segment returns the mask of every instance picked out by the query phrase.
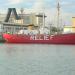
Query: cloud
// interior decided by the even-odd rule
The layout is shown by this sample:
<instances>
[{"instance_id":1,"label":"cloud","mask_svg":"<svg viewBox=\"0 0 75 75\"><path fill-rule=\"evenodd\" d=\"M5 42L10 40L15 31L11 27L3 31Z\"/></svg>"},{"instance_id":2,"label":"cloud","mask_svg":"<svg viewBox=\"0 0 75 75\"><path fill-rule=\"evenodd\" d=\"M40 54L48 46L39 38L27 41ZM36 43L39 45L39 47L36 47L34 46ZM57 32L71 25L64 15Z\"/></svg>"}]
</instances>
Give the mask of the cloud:
<instances>
[{"instance_id":1,"label":"cloud","mask_svg":"<svg viewBox=\"0 0 75 75\"><path fill-rule=\"evenodd\" d=\"M18 4L24 1L22 0L8 0L8 4L11 5Z\"/></svg>"},{"instance_id":2,"label":"cloud","mask_svg":"<svg viewBox=\"0 0 75 75\"><path fill-rule=\"evenodd\" d=\"M45 4L44 0L36 0L32 8L33 10L34 8L34 11L38 12L42 10L43 9Z\"/></svg>"}]
</instances>

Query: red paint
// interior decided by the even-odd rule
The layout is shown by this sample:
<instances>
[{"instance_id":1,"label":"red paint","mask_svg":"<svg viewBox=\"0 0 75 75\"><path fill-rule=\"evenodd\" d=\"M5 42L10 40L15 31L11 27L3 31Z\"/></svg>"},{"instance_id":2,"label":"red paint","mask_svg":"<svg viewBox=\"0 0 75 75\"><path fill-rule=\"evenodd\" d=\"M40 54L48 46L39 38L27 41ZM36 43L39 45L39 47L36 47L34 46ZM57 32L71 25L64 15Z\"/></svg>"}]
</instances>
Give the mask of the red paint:
<instances>
[{"instance_id":1,"label":"red paint","mask_svg":"<svg viewBox=\"0 0 75 75\"><path fill-rule=\"evenodd\" d=\"M6 41L6 42L11 43L36 43L39 44L37 43L44 44L75 44L75 33L63 34L49 35L32 35L18 34L5 34L7 33L3 34L3 36Z\"/></svg>"}]
</instances>

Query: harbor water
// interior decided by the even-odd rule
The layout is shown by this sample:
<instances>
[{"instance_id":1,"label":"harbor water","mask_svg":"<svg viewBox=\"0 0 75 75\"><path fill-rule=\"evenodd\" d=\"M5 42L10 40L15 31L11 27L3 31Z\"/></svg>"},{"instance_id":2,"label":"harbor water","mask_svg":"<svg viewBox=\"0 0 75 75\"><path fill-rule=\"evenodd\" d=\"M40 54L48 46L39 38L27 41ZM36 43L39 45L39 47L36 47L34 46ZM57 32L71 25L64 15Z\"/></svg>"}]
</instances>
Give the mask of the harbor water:
<instances>
[{"instance_id":1,"label":"harbor water","mask_svg":"<svg viewBox=\"0 0 75 75\"><path fill-rule=\"evenodd\" d=\"M0 47L0 75L75 75L75 45L55 45L43 44L45 45L39 44L2 44L1 42Z\"/></svg>"}]
</instances>

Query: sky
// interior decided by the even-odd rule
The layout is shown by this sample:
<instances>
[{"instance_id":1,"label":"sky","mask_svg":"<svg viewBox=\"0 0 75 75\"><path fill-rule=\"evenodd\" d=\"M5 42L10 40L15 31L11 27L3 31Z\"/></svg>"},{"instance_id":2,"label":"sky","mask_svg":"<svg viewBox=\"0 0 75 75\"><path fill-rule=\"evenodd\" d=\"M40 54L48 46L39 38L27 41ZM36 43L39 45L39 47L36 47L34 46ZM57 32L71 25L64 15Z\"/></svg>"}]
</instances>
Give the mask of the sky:
<instances>
[{"instance_id":1,"label":"sky","mask_svg":"<svg viewBox=\"0 0 75 75\"><path fill-rule=\"evenodd\" d=\"M55 23L55 22L57 18L56 15L57 17L57 4L58 0L0 0L0 13L6 13L8 8L10 7L11 8L16 7L14 8L21 9L19 8L24 8L25 12L24 10L25 13L38 12L45 12L46 16L47 16L46 21L48 23ZM60 4L60 18L61 24L67 25L71 25L72 21L71 22L72 17L75 17L75 0L59 0Z\"/></svg>"}]
</instances>

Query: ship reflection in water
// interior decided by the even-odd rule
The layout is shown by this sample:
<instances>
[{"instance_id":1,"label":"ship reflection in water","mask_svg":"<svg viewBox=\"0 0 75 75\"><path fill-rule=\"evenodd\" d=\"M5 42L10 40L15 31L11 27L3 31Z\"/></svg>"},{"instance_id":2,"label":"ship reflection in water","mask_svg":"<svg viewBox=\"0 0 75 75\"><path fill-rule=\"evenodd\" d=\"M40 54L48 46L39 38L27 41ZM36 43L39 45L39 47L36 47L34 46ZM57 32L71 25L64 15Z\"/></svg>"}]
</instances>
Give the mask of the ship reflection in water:
<instances>
[{"instance_id":1,"label":"ship reflection in water","mask_svg":"<svg viewBox=\"0 0 75 75\"><path fill-rule=\"evenodd\" d=\"M0 44L0 75L75 75L75 46L73 45L46 45L48 44L44 45L40 44L39 45L35 44Z\"/></svg>"}]
</instances>

